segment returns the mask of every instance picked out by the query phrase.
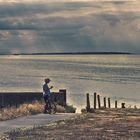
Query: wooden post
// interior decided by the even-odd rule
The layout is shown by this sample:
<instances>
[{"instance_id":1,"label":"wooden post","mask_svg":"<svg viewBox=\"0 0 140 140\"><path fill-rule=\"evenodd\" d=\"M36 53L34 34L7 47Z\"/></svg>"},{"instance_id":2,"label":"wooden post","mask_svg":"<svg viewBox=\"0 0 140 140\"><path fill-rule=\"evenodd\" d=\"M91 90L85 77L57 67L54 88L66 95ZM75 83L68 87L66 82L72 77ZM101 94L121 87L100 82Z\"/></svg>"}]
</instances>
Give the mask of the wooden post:
<instances>
[{"instance_id":1,"label":"wooden post","mask_svg":"<svg viewBox=\"0 0 140 140\"><path fill-rule=\"evenodd\" d=\"M120 104L123 106L120 108L125 108L125 103Z\"/></svg>"},{"instance_id":2,"label":"wooden post","mask_svg":"<svg viewBox=\"0 0 140 140\"><path fill-rule=\"evenodd\" d=\"M97 95L98 103L98 108L100 109L101 108L100 99L100 95Z\"/></svg>"},{"instance_id":3,"label":"wooden post","mask_svg":"<svg viewBox=\"0 0 140 140\"><path fill-rule=\"evenodd\" d=\"M59 92L63 93L63 104L65 107L67 103L66 90L67 89L60 89Z\"/></svg>"},{"instance_id":4,"label":"wooden post","mask_svg":"<svg viewBox=\"0 0 140 140\"><path fill-rule=\"evenodd\" d=\"M86 96L86 108L87 112L90 112L90 104L89 93L87 93Z\"/></svg>"},{"instance_id":5,"label":"wooden post","mask_svg":"<svg viewBox=\"0 0 140 140\"><path fill-rule=\"evenodd\" d=\"M108 108L111 108L110 98L108 98Z\"/></svg>"},{"instance_id":6,"label":"wooden post","mask_svg":"<svg viewBox=\"0 0 140 140\"><path fill-rule=\"evenodd\" d=\"M94 96L94 109L96 109L96 97L97 93L95 91Z\"/></svg>"},{"instance_id":7,"label":"wooden post","mask_svg":"<svg viewBox=\"0 0 140 140\"><path fill-rule=\"evenodd\" d=\"M106 108L106 97L104 97L104 108Z\"/></svg>"},{"instance_id":8,"label":"wooden post","mask_svg":"<svg viewBox=\"0 0 140 140\"><path fill-rule=\"evenodd\" d=\"M115 108L117 108L117 99L115 102Z\"/></svg>"}]
</instances>

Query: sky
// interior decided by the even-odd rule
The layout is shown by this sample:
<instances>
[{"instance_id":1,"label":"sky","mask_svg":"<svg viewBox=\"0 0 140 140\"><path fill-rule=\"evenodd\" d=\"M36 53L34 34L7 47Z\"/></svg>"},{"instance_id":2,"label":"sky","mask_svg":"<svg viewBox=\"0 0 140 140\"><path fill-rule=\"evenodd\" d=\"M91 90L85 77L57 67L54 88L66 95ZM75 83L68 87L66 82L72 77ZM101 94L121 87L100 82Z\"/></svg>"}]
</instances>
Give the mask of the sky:
<instances>
[{"instance_id":1,"label":"sky","mask_svg":"<svg viewBox=\"0 0 140 140\"><path fill-rule=\"evenodd\" d=\"M127 52L140 53L140 0L0 0L0 53L22 53L61 52L101 52L105 51L122 52Z\"/></svg>"}]
</instances>

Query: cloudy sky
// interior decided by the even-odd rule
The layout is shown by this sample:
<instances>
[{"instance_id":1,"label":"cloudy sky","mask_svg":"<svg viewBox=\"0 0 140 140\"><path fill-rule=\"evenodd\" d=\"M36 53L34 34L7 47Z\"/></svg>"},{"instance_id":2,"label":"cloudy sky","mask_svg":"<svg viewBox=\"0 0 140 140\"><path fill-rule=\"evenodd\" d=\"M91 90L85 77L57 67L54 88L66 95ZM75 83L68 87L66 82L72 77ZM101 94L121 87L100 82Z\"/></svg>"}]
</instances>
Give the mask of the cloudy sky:
<instances>
[{"instance_id":1,"label":"cloudy sky","mask_svg":"<svg viewBox=\"0 0 140 140\"><path fill-rule=\"evenodd\" d=\"M61 52L94 51L112 51L135 52L140 52L140 0L87 0L23 0L0 0L0 53L10 53L33 52Z\"/></svg>"}]
</instances>

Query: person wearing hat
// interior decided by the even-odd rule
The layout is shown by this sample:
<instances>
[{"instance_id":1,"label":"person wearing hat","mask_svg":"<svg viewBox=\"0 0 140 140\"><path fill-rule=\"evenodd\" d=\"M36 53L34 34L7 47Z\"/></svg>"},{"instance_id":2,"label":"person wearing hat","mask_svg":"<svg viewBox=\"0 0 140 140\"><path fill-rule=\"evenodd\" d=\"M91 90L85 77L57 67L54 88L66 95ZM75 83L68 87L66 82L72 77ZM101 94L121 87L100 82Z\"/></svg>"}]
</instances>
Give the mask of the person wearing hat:
<instances>
[{"instance_id":1,"label":"person wearing hat","mask_svg":"<svg viewBox=\"0 0 140 140\"><path fill-rule=\"evenodd\" d=\"M49 84L51 80L49 78L45 78L47 79L44 79L44 83L45 82L43 86L43 95L45 103L47 103L47 101L50 105L51 101L51 94L50 90L51 88L52 90L53 86L49 87L48 84Z\"/></svg>"}]
</instances>

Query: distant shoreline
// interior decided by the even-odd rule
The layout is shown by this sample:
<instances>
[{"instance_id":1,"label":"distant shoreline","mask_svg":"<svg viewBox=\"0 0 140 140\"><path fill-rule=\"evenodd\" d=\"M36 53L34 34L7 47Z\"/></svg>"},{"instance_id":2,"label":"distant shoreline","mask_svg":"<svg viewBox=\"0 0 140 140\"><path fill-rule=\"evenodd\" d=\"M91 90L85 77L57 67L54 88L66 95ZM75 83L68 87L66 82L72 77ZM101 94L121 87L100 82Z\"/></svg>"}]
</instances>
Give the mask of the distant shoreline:
<instances>
[{"instance_id":1,"label":"distant shoreline","mask_svg":"<svg viewBox=\"0 0 140 140\"><path fill-rule=\"evenodd\" d=\"M57 53L22 53L8 54L0 54L1 55L139 55L135 53L120 52L69 52L59 53L55 52Z\"/></svg>"}]
</instances>

